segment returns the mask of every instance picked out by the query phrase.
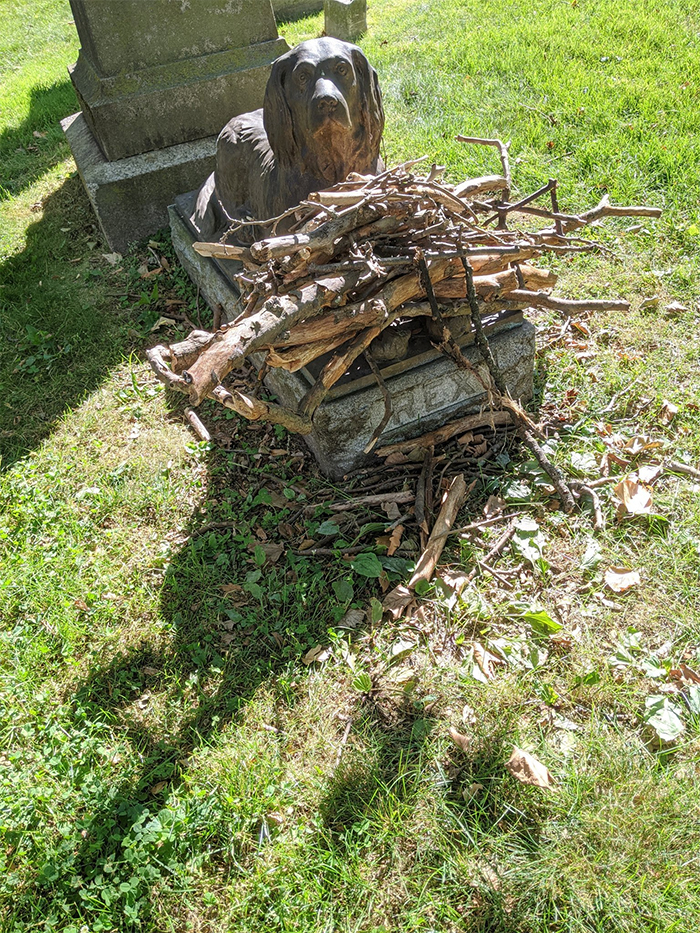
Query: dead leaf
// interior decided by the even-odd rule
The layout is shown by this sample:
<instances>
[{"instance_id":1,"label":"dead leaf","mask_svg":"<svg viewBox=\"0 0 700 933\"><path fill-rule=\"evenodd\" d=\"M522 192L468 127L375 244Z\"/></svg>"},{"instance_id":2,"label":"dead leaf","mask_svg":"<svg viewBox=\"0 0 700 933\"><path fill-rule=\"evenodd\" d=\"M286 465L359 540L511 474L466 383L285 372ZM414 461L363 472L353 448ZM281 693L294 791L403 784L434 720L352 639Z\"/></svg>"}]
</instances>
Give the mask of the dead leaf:
<instances>
[{"instance_id":1,"label":"dead leaf","mask_svg":"<svg viewBox=\"0 0 700 933\"><path fill-rule=\"evenodd\" d=\"M465 802L469 802L479 795L480 792L484 790L484 785L477 783L473 783L462 789L462 796Z\"/></svg>"},{"instance_id":2,"label":"dead leaf","mask_svg":"<svg viewBox=\"0 0 700 933\"><path fill-rule=\"evenodd\" d=\"M640 585L641 581L639 572L628 568L618 567L610 567L605 572L605 582L609 589L616 593L622 593L626 592L632 588Z\"/></svg>"},{"instance_id":3,"label":"dead leaf","mask_svg":"<svg viewBox=\"0 0 700 933\"><path fill-rule=\"evenodd\" d=\"M689 311L688 307L677 301L673 301L666 305L664 309L667 316L674 317L681 315Z\"/></svg>"},{"instance_id":4,"label":"dead leaf","mask_svg":"<svg viewBox=\"0 0 700 933\"><path fill-rule=\"evenodd\" d=\"M403 616L407 610L415 601L412 593L405 585L401 584L389 592L385 597L382 604L385 611L389 613L393 620L397 620Z\"/></svg>"},{"instance_id":5,"label":"dead leaf","mask_svg":"<svg viewBox=\"0 0 700 933\"><path fill-rule=\"evenodd\" d=\"M85 601L81 599L76 599L74 602L74 606L83 612L88 612L89 608Z\"/></svg>"},{"instance_id":6,"label":"dead leaf","mask_svg":"<svg viewBox=\"0 0 700 933\"><path fill-rule=\"evenodd\" d=\"M150 795L157 796L166 786L168 781L159 781L150 788Z\"/></svg>"},{"instance_id":7,"label":"dead leaf","mask_svg":"<svg viewBox=\"0 0 700 933\"><path fill-rule=\"evenodd\" d=\"M328 659L331 653L330 648L319 645L308 650L304 655L302 659L303 663L308 666L314 663L321 663Z\"/></svg>"},{"instance_id":8,"label":"dead leaf","mask_svg":"<svg viewBox=\"0 0 700 933\"><path fill-rule=\"evenodd\" d=\"M345 629L355 629L365 621L366 614L363 610L355 609L349 609L339 621L338 626Z\"/></svg>"},{"instance_id":9,"label":"dead leaf","mask_svg":"<svg viewBox=\"0 0 700 933\"><path fill-rule=\"evenodd\" d=\"M301 543L299 546L300 551L308 550L314 547L316 543L314 539L306 538Z\"/></svg>"},{"instance_id":10,"label":"dead leaf","mask_svg":"<svg viewBox=\"0 0 700 933\"><path fill-rule=\"evenodd\" d=\"M396 502L390 501L382 502L382 508L391 522L395 521L401 517L401 512Z\"/></svg>"},{"instance_id":11,"label":"dead leaf","mask_svg":"<svg viewBox=\"0 0 700 933\"><path fill-rule=\"evenodd\" d=\"M387 553L389 557L393 556L400 545L404 530L404 525L399 525L394 528L390 536Z\"/></svg>"},{"instance_id":12,"label":"dead leaf","mask_svg":"<svg viewBox=\"0 0 700 933\"><path fill-rule=\"evenodd\" d=\"M498 664L502 664L505 662L496 655L487 650L479 641L472 644L474 660L486 679L492 679L494 672L493 667Z\"/></svg>"},{"instance_id":13,"label":"dead leaf","mask_svg":"<svg viewBox=\"0 0 700 933\"><path fill-rule=\"evenodd\" d=\"M623 450L633 457L638 456L640 453L661 448L664 446L663 442L644 435L635 435L624 443Z\"/></svg>"},{"instance_id":14,"label":"dead leaf","mask_svg":"<svg viewBox=\"0 0 700 933\"><path fill-rule=\"evenodd\" d=\"M102 258L106 260L110 265L115 266L122 261L122 254L116 252L111 253L102 254Z\"/></svg>"},{"instance_id":15,"label":"dead leaf","mask_svg":"<svg viewBox=\"0 0 700 933\"><path fill-rule=\"evenodd\" d=\"M278 542L267 541L262 543L252 543L249 547L249 551L254 551L259 548L264 551L267 562L274 564L278 562L285 550L284 545Z\"/></svg>"},{"instance_id":16,"label":"dead leaf","mask_svg":"<svg viewBox=\"0 0 700 933\"><path fill-rule=\"evenodd\" d=\"M159 670L154 668L150 666L144 666L141 670L145 676L156 676L160 673Z\"/></svg>"},{"instance_id":17,"label":"dead leaf","mask_svg":"<svg viewBox=\"0 0 700 933\"><path fill-rule=\"evenodd\" d=\"M400 452L395 452L386 457L385 461L385 465L400 465L409 462L409 458L404 454Z\"/></svg>"},{"instance_id":18,"label":"dead leaf","mask_svg":"<svg viewBox=\"0 0 700 933\"><path fill-rule=\"evenodd\" d=\"M618 520L631 515L651 514L652 496L648 489L631 479L625 479L616 486L613 491L619 502L617 513Z\"/></svg>"},{"instance_id":19,"label":"dead leaf","mask_svg":"<svg viewBox=\"0 0 700 933\"><path fill-rule=\"evenodd\" d=\"M500 497L495 495L490 495L484 507L483 511L486 518L489 519L502 514L507 507L506 501Z\"/></svg>"},{"instance_id":20,"label":"dead leaf","mask_svg":"<svg viewBox=\"0 0 700 933\"><path fill-rule=\"evenodd\" d=\"M226 584L221 587L223 594L231 599L235 607L239 607L247 604L249 597L240 584Z\"/></svg>"},{"instance_id":21,"label":"dead leaf","mask_svg":"<svg viewBox=\"0 0 700 933\"><path fill-rule=\"evenodd\" d=\"M175 326L178 323L172 318L164 316L161 316L151 328L150 331L152 333L158 330L163 327Z\"/></svg>"},{"instance_id":22,"label":"dead leaf","mask_svg":"<svg viewBox=\"0 0 700 933\"><path fill-rule=\"evenodd\" d=\"M474 438L473 432L468 432L463 435L457 438L457 444L461 445L465 445L471 443Z\"/></svg>"},{"instance_id":23,"label":"dead leaf","mask_svg":"<svg viewBox=\"0 0 700 933\"><path fill-rule=\"evenodd\" d=\"M33 132L33 136L36 138L46 138L47 136L47 132L43 132L35 130Z\"/></svg>"},{"instance_id":24,"label":"dead leaf","mask_svg":"<svg viewBox=\"0 0 700 933\"><path fill-rule=\"evenodd\" d=\"M220 643L223 647L227 647L231 645L235 640L236 636L232 634L223 634L220 639Z\"/></svg>"},{"instance_id":25,"label":"dead leaf","mask_svg":"<svg viewBox=\"0 0 700 933\"><path fill-rule=\"evenodd\" d=\"M553 785L553 778L547 767L531 754L524 750L514 746L511 756L506 764L506 768L510 774L523 784L550 789Z\"/></svg>"},{"instance_id":26,"label":"dead leaf","mask_svg":"<svg viewBox=\"0 0 700 933\"><path fill-rule=\"evenodd\" d=\"M680 663L679 668L684 678L690 682L697 684L700 684L700 675L691 668L684 663Z\"/></svg>"},{"instance_id":27,"label":"dead leaf","mask_svg":"<svg viewBox=\"0 0 700 933\"><path fill-rule=\"evenodd\" d=\"M295 531L292 525L286 522L280 522L278 525L278 529L281 535L287 540L292 539L295 535Z\"/></svg>"},{"instance_id":28,"label":"dead leaf","mask_svg":"<svg viewBox=\"0 0 700 933\"><path fill-rule=\"evenodd\" d=\"M643 465L638 469L637 474L639 481L645 485L650 485L660 476L663 471L663 466L660 464L646 464L648 465Z\"/></svg>"},{"instance_id":29,"label":"dead leaf","mask_svg":"<svg viewBox=\"0 0 700 933\"><path fill-rule=\"evenodd\" d=\"M455 745L465 753L469 752L471 744L471 739L454 728L450 726L449 730L449 734Z\"/></svg>"},{"instance_id":30,"label":"dead leaf","mask_svg":"<svg viewBox=\"0 0 700 933\"><path fill-rule=\"evenodd\" d=\"M669 425L677 414L679 410L678 406L667 400L663 400L660 412L659 419L663 425Z\"/></svg>"},{"instance_id":31,"label":"dead leaf","mask_svg":"<svg viewBox=\"0 0 700 933\"><path fill-rule=\"evenodd\" d=\"M159 266L149 271L146 267L146 271L141 273L140 277L143 279L149 279L162 273L163 271L162 267Z\"/></svg>"}]
</instances>

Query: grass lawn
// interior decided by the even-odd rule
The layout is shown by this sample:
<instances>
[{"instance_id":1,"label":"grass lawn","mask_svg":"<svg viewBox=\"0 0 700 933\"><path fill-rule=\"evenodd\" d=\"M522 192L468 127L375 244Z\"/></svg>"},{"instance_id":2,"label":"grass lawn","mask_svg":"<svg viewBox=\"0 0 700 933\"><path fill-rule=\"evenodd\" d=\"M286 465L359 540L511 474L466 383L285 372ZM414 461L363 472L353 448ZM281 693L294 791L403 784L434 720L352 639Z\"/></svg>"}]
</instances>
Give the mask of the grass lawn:
<instances>
[{"instance_id":1,"label":"grass lawn","mask_svg":"<svg viewBox=\"0 0 700 933\"><path fill-rule=\"evenodd\" d=\"M481 475L460 520L477 520L494 493L538 523L537 554L514 546L497 564L512 586L482 575L456 600L439 580L424 593L418 614L399 623L371 621L381 583L338 555L323 561L294 556L295 541L324 536L331 514L322 503L344 497L343 486L322 480L302 444L282 431L249 426L203 405L217 443L200 444L144 362L143 349L178 332L162 315L209 322L163 231L113 266L57 123L77 107L66 71L79 47L67 0L6 0L0 20L0 870L0 931L283 933L695 933L700 913L700 687L692 681L700 666L700 482L668 471L654 482L652 513L617 522L611 486L600 487L608 530L593 536L588 513L558 513L522 452ZM423 155L447 167L448 181L499 170L492 153L453 142L456 132L510 139L515 184L523 195L555 175L564 210L586 210L607 190L613 203L645 203L666 209L659 222L608 221L594 232L607 251L556 263L562 296L629 297L629 315L597 314L563 329L560 318L541 316L534 416L551 426L551 454L570 474L599 477L603 457L620 479L656 457L700 465L700 11L683 0L432 0L373 0L363 47L380 74L387 115L384 156L389 164ZM519 784L504 768L514 744L536 755L554 776L552 790ZM455 574L468 572L498 532L449 545L442 560ZM387 522L383 511L351 514L341 533L373 549ZM603 574L613 566L639 571L640 584L621 596L606 590ZM321 15L281 27L290 44L321 33ZM404 578L417 552L414 541L384 571L393 583ZM303 656L318 645L325 651L310 665ZM348 609L368 613L353 629Z\"/></svg>"}]
</instances>

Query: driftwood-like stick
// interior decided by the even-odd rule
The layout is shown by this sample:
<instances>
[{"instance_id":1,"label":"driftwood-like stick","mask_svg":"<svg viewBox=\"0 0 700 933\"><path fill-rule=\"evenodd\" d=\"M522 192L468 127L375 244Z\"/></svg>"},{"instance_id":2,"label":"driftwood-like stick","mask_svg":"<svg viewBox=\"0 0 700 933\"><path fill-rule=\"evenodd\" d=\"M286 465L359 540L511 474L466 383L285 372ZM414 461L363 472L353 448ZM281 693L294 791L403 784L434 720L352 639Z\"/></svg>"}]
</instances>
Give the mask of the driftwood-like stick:
<instances>
[{"instance_id":1,"label":"driftwood-like stick","mask_svg":"<svg viewBox=\"0 0 700 933\"><path fill-rule=\"evenodd\" d=\"M192 247L199 255L212 258L231 259L241 260L247 264L251 264L252 260L250 249L247 247L231 244L226 244L218 242L193 242Z\"/></svg>"},{"instance_id":2,"label":"driftwood-like stick","mask_svg":"<svg viewBox=\"0 0 700 933\"><path fill-rule=\"evenodd\" d=\"M311 418L314 413L332 387L345 373L352 364L369 346L373 339L381 333L382 328L376 326L361 332L351 340L345 352L337 354L329 360L324 367L315 383L306 393L299 403L299 411L303 418Z\"/></svg>"},{"instance_id":3,"label":"driftwood-like stick","mask_svg":"<svg viewBox=\"0 0 700 933\"><path fill-rule=\"evenodd\" d=\"M626 300L606 299L583 299L579 300L556 298L544 292L534 292L524 289L515 289L507 295L508 301L518 303L522 306L531 306L559 311L568 315L598 311L617 311L624 312L629 311L630 305Z\"/></svg>"},{"instance_id":4,"label":"driftwood-like stick","mask_svg":"<svg viewBox=\"0 0 700 933\"><path fill-rule=\"evenodd\" d=\"M415 495L409 490L401 490L403 491L372 494L335 503L322 503L323 507L335 513L345 512L367 507L380 506L385 503L390 502L401 504L412 502ZM304 511L305 515L313 515L320 504L305 506Z\"/></svg>"},{"instance_id":5,"label":"driftwood-like stick","mask_svg":"<svg viewBox=\"0 0 700 933\"><path fill-rule=\"evenodd\" d=\"M457 135L456 140L463 143L492 146L498 149L502 164L504 176L507 184L504 188L506 201L508 200L512 184L512 179L508 152L509 144L504 143L498 139L491 139L472 137Z\"/></svg>"},{"instance_id":6,"label":"driftwood-like stick","mask_svg":"<svg viewBox=\"0 0 700 933\"><path fill-rule=\"evenodd\" d=\"M499 191L508 189L508 181L503 175L489 175L466 180L453 189L454 194L459 198L463 199L468 197L472 198L488 191Z\"/></svg>"},{"instance_id":7,"label":"driftwood-like stick","mask_svg":"<svg viewBox=\"0 0 700 933\"><path fill-rule=\"evenodd\" d=\"M206 442L211 442L211 437L210 433L197 414L190 407L185 410L185 416L193 429L201 441Z\"/></svg>"},{"instance_id":8,"label":"driftwood-like stick","mask_svg":"<svg viewBox=\"0 0 700 933\"><path fill-rule=\"evenodd\" d=\"M384 413L381 420L373 432L372 436L362 452L366 454L370 453L377 443L382 433L392 417L393 412L391 396L385 382L378 365L369 348L364 351L365 358L376 380L383 397L384 403Z\"/></svg>"},{"instance_id":9,"label":"driftwood-like stick","mask_svg":"<svg viewBox=\"0 0 700 933\"><path fill-rule=\"evenodd\" d=\"M511 423L512 419L509 413L505 411L485 411L477 414L469 415L439 428L420 437L382 447L376 451L377 456L384 458L396 453L406 453L417 447L426 448L440 444L456 436L478 428L493 428Z\"/></svg>"},{"instance_id":10,"label":"driftwood-like stick","mask_svg":"<svg viewBox=\"0 0 700 933\"><path fill-rule=\"evenodd\" d=\"M248 420L275 423L282 425L291 432L303 435L309 434L313 428L311 420L281 406L270 403L245 394L235 389L227 389L220 384L212 390L211 396L225 407L234 411Z\"/></svg>"},{"instance_id":11,"label":"driftwood-like stick","mask_svg":"<svg viewBox=\"0 0 700 933\"><path fill-rule=\"evenodd\" d=\"M595 221L604 217L640 217L659 218L663 212L661 208L642 206L610 206L609 195L605 194L597 206L576 216L560 215L555 215L555 219L560 221L560 229L564 234L591 224ZM556 223L554 227L539 231L543 235L557 232Z\"/></svg>"},{"instance_id":12,"label":"driftwood-like stick","mask_svg":"<svg viewBox=\"0 0 700 933\"><path fill-rule=\"evenodd\" d=\"M247 355L263 346L273 343L276 337L302 319L312 317L328 307L343 305L347 291L358 281L356 272L344 276L322 279L303 288L293 297L287 295L277 296L267 299L260 311L243 320L235 327L229 328L182 376L190 383L189 392L192 405L198 405L231 370L241 365Z\"/></svg>"},{"instance_id":13,"label":"driftwood-like stick","mask_svg":"<svg viewBox=\"0 0 700 933\"><path fill-rule=\"evenodd\" d=\"M343 211L322 224L309 234L299 234L266 239L252 244L250 250L252 258L259 263L264 263L276 258L289 256L304 248L314 252L331 248L337 239L355 229L378 219L382 213L377 205L363 201Z\"/></svg>"},{"instance_id":14,"label":"driftwood-like stick","mask_svg":"<svg viewBox=\"0 0 700 933\"><path fill-rule=\"evenodd\" d=\"M442 504L426 546L408 583L408 587L412 590L420 580L430 581L432 577L446 542L446 533L453 525L458 512L462 505L467 494L467 487L465 478L463 474L458 474L453 479L443 499Z\"/></svg>"},{"instance_id":15,"label":"driftwood-like stick","mask_svg":"<svg viewBox=\"0 0 700 933\"><path fill-rule=\"evenodd\" d=\"M171 369L167 362L170 358L170 348L160 345L158 345L146 351L146 357L154 373L159 380L169 387L178 391L184 392L188 392L188 385L185 380Z\"/></svg>"},{"instance_id":16,"label":"driftwood-like stick","mask_svg":"<svg viewBox=\"0 0 700 933\"><path fill-rule=\"evenodd\" d=\"M483 561L477 560L474 568L470 572L467 577L464 584L465 586L472 582L481 570L481 564L486 564L490 565L493 560L500 555L510 542L514 536L516 528L516 518L514 518L487 554Z\"/></svg>"}]
</instances>

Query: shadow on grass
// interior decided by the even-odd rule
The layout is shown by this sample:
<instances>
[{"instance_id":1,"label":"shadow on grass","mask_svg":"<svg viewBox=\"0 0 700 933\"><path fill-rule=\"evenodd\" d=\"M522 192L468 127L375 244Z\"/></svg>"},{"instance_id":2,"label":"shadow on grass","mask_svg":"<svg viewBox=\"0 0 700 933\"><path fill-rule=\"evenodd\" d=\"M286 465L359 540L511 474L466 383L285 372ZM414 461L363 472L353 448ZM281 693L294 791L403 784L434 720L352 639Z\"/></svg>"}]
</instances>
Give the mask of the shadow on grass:
<instances>
[{"instance_id":1,"label":"shadow on grass","mask_svg":"<svg viewBox=\"0 0 700 933\"><path fill-rule=\"evenodd\" d=\"M29 110L26 117L20 125L5 129L0 135L0 200L16 196L35 182L68 155L69 148L60 126L60 120L78 109L77 99L71 83L67 77L48 87L37 86L32 89Z\"/></svg>"},{"instance_id":2,"label":"shadow on grass","mask_svg":"<svg viewBox=\"0 0 700 933\"><path fill-rule=\"evenodd\" d=\"M112 726L130 752L124 779L117 784L102 783L82 812L69 841L56 849L17 902L16 922L27 923L41 903L43 916L53 911L76 922L94 921L99 929L140 929L151 917L155 888L191 885L190 861L203 855L202 837L221 831L199 811L193 817L191 800L181 805L189 812L181 825L154 834L152 827L176 818L182 774L194 752L215 741L222 730L233 729L261 686L274 683L278 674L299 664L299 642L282 652L278 639L307 625L306 639L321 639L327 630L329 597L323 586L323 574L297 573L291 565L270 567L265 584L265 597L253 598L249 607L226 611L232 604L222 595L221 584L248 572L250 554L243 546L238 557L229 531L207 533L202 515L194 514L185 542L171 561L162 586L160 615L164 625L127 650L120 649L105 663L95 665L70 696L76 721ZM234 559L221 564L221 554L234 553ZM279 604L266 599L281 593Z\"/></svg>"},{"instance_id":3,"label":"shadow on grass","mask_svg":"<svg viewBox=\"0 0 700 933\"><path fill-rule=\"evenodd\" d=\"M33 449L49 434L58 419L100 385L108 371L121 360L130 343L127 326L107 291L109 270L106 263L83 262L99 250L100 235L78 175L69 178L43 202L41 218L28 226L24 248L0 264L0 392L4 400L0 410L0 451L4 470Z\"/></svg>"}]
</instances>

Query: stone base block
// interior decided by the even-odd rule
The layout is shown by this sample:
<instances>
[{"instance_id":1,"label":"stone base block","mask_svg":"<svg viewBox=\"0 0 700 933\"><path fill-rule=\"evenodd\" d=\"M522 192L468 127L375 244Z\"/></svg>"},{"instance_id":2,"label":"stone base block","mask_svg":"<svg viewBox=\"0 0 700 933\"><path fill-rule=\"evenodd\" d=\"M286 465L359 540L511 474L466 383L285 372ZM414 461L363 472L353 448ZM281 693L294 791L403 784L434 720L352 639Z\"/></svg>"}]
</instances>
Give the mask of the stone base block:
<instances>
[{"instance_id":1,"label":"stone base block","mask_svg":"<svg viewBox=\"0 0 700 933\"><path fill-rule=\"evenodd\" d=\"M111 162L106 159L91 132L81 112L62 120L61 125L68 140L78 169L106 240L112 249L124 253L132 243L168 224L168 207L177 193L200 185L214 168L216 145L215 136Z\"/></svg>"},{"instance_id":2,"label":"stone base block","mask_svg":"<svg viewBox=\"0 0 700 933\"><path fill-rule=\"evenodd\" d=\"M352 42L367 31L367 20L366 16L367 6L366 0L325 0L325 33L340 40Z\"/></svg>"},{"instance_id":3,"label":"stone base block","mask_svg":"<svg viewBox=\"0 0 700 933\"><path fill-rule=\"evenodd\" d=\"M458 369L452 361L435 351L415 358L418 363L410 368L404 364L382 370L392 400L393 415L380 437L380 445L402 441L430 431L449 421L478 410L486 402L483 386L475 374ZM337 479L375 458L367 455L363 451L384 415L384 398L373 377L337 382L314 416L314 430L305 440L325 473ZM194 236L184 219L191 197L183 196L170 211L172 241L178 256L210 307L221 305L228 320L241 311L238 294L226 277L225 270L193 251ZM490 336L491 347L512 396L526 402L532 397L536 330L518 314L506 328ZM305 370L292 374L280 369L271 369L264 382L285 407L295 408L312 383L314 376ZM464 355L487 381L488 370L468 337L460 341ZM253 358L261 366L262 359Z\"/></svg>"}]
</instances>

